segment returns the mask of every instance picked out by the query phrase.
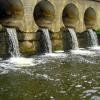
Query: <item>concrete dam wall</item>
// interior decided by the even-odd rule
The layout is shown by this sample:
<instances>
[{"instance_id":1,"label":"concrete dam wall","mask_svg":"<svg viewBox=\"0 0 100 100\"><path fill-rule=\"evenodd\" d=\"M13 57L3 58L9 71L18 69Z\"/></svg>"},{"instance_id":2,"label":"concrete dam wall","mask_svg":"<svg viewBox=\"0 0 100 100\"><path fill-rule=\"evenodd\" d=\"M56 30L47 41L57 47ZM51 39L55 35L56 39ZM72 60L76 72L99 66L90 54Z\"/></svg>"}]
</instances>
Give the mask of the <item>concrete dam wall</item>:
<instances>
[{"instance_id":1,"label":"concrete dam wall","mask_svg":"<svg viewBox=\"0 0 100 100\"><path fill-rule=\"evenodd\" d=\"M88 28L96 29L100 28L100 22L99 24L100 19L100 15L99 11L100 7L100 3L88 0L1 0L0 3L0 31L0 54L1 56L7 54L8 54L7 36L6 35L5 28L8 27L14 27L17 29L19 44L21 53L25 55L31 55L36 53L41 50L39 40L40 42L40 38L41 37L37 36L37 31L39 28L40 27L48 27L48 29L49 29L53 47L53 51L58 50L63 50L63 44L62 29L63 31L65 27L72 27L74 28L76 32L80 32L80 33L84 31Z\"/></svg>"}]
</instances>

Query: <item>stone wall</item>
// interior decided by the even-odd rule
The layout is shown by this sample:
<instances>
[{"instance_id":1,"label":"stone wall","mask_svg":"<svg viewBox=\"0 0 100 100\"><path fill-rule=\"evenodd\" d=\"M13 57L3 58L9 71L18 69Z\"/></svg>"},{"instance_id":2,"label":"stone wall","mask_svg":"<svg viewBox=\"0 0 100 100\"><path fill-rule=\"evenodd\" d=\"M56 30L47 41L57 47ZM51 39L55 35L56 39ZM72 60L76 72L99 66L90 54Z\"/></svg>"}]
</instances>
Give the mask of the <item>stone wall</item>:
<instances>
[{"instance_id":1,"label":"stone wall","mask_svg":"<svg viewBox=\"0 0 100 100\"><path fill-rule=\"evenodd\" d=\"M59 32L62 27L64 26L63 23L62 18L62 14L64 9L68 4L72 4L75 5L78 10L79 15L79 19L75 26L76 30L76 31L81 32L85 30L86 28L84 22L84 16L85 12L89 7L93 8L96 14L96 20L94 28L97 29L100 27L100 22L99 24L100 16L99 10L100 8L100 3L92 1L86 0L58 0L60 1L56 0L47 0L54 6L55 12L55 18L53 22L49 28L51 30L54 32ZM36 32L38 28L38 27L35 22L33 14L34 10L36 6L40 1L45 1L43 0L17 0L15 2L12 0L9 1L12 2L10 1L14 2L11 4L15 4L18 1L18 2L21 1L22 4L20 4L20 6L23 5L21 6L23 7L19 9L23 9L23 16L19 16L21 17L16 19L12 18L14 19L9 19L3 22L5 23L2 24L7 25L9 25L18 26L21 31L28 32Z\"/></svg>"},{"instance_id":2,"label":"stone wall","mask_svg":"<svg viewBox=\"0 0 100 100\"><path fill-rule=\"evenodd\" d=\"M61 28L61 27L65 26L63 24L62 18L62 14L63 10L65 7L67 5L71 3L75 5L77 7L79 14L79 19L75 26L76 30L77 31L81 32L85 30L84 17L85 12L87 8L92 7L95 11L96 15L97 19L96 17L97 21L95 22L95 26L94 28L96 29L100 27L100 22L99 24L100 17L99 8L100 10L99 6L100 8L100 3L86 0L58 0L60 1L56 0L49 0L53 5L55 9L55 17L54 21L50 27L50 31L51 30L54 32L59 32ZM27 0L29 1L25 0L22 0L22 1L24 8L24 18L23 22L24 24L24 30L28 32L31 31L32 33L32 31L36 32L38 27L37 26L35 23L33 16L33 12L36 5L39 1L42 1L40 0Z\"/></svg>"},{"instance_id":3,"label":"stone wall","mask_svg":"<svg viewBox=\"0 0 100 100\"><path fill-rule=\"evenodd\" d=\"M96 19L95 17L94 19L94 14L92 14L92 10L89 15L88 15L91 20L89 20L91 24L92 23L96 23L91 25L93 26L89 26L91 27L96 30L96 29L100 28L100 22L99 24L100 19L100 15L99 11L100 7L100 3L94 2L95 1L81 0L48 0L53 6L55 10L55 17L48 27L50 31L50 35L52 40L53 48L54 52L56 50L63 50L63 45L62 30L64 29L65 25L64 26L62 17L64 9L68 4L74 5L76 7L77 11L73 10L73 8L71 7L69 7L69 11L68 13L67 13L71 20L70 22L73 22L75 18L78 20L74 22L76 23L69 24L65 26L67 27L74 27L76 31L76 32L80 32L80 33L86 30L87 26L85 25L84 16L85 13L88 8L92 8L94 11L96 15ZM9 18L5 20L0 20L0 22L3 26L7 27L8 26L13 26L18 28L18 37L20 45L20 51L25 55L31 55L37 53L37 52L40 48L39 47L39 38L38 38L36 33L38 29L38 26L35 21L33 16L34 10L37 4L41 1L46 1L44 0L15 0L15 3L14 0L10 0L10 4L11 3L15 5L16 3L22 7L19 7L18 9L20 10L17 10L17 7L12 9L15 10L15 15L19 15L16 17L16 16ZM3 38L4 36L4 34L1 34L2 32L0 34L0 46L1 50L0 54L2 55L2 54L4 55L7 50L8 47L6 45L7 42L2 42L7 40ZM69 12L76 12L74 15L71 13ZM92 16L93 18L91 18ZM76 14L77 13L79 14Z\"/></svg>"}]
</instances>

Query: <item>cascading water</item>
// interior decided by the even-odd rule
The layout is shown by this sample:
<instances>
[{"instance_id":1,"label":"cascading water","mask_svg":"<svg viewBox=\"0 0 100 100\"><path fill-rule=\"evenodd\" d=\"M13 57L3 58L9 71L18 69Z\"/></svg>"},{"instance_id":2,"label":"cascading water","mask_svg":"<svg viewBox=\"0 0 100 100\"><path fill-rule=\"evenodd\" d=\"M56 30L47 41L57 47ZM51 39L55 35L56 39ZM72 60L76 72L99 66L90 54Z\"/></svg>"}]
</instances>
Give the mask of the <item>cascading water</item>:
<instances>
[{"instance_id":1,"label":"cascading water","mask_svg":"<svg viewBox=\"0 0 100 100\"><path fill-rule=\"evenodd\" d=\"M8 66L11 66L12 69L15 65L17 66L21 66L19 67L24 66L32 66L36 63L33 63L33 59L31 58L27 58L21 57L19 49L19 45L17 37L17 33L15 28L8 28L6 29L9 37L9 53L11 54L11 58L7 60L1 61L2 62L2 66L6 68L8 68Z\"/></svg>"},{"instance_id":2,"label":"cascading water","mask_svg":"<svg viewBox=\"0 0 100 100\"><path fill-rule=\"evenodd\" d=\"M10 43L9 44L9 51L11 55L11 56L16 57L20 57L19 45L17 37L17 33L15 28L7 28L7 30L9 38Z\"/></svg>"},{"instance_id":3,"label":"cascading water","mask_svg":"<svg viewBox=\"0 0 100 100\"><path fill-rule=\"evenodd\" d=\"M78 55L79 56L70 55L69 53L67 54L60 54L60 56L51 56L43 55L37 56L27 59L19 57L15 57L15 59L11 59L0 61L0 98L3 98L3 100L13 100L18 100L18 98L26 98L22 100L24 100L27 98L30 100L31 98L34 100L47 100L47 98L51 99L52 100L58 100L59 98L62 100L75 100L75 98L79 98L77 100L87 99L94 100L100 100L99 93L100 95L100 85L99 87L100 79L100 57L98 56L87 56L88 53L87 52L86 56L82 56ZM13 36L15 34L10 34L10 33L14 33L9 29L7 29L11 32L9 32L10 36L9 34L10 39L14 39L11 43L14 41L13 45L16 45L16 41L15 40ZM23 66L27 67L28 68L23 68ZM78 43L76 47L78 48ZM78 52L80 52L76 50L77 49L74 49ZM69 32L73 32L72 30ZM73 41L74 42L75 42L74 38ZM21 66L22 64L22 68ZM73 88L73 92L72 90Z\"/></svg>"},{"instance_id":4,"label":"cascading water","mask_svg":"<svg viewBox=\"0 0 100 100\"><path fill-rule=\"evenodd\" d=\"M97 37L96 32L91 29L88 29L89 34L91 38L91 43L92 47L97 46L98 46L98 41Z\"/></svg>"},{"instance_id":5,"label":"cascading water","mask_svg":"<svg viewBox=\"0 0 100 100\"><path fill-rule=\"evenodd\" d=\"M76 34L73 28L68 28L68 30L70 33L72 40L72 49L79 49L79 46Z\"/></svg>"},{"instance_id":6,"label":"cascading water","mask_svg":"<svg viewBox=\"0 0 100 100\"><path fill-rule=\"evenodd\" d=\"M40 29L43 33L43 37L45 44L44 42L45 45L46 50L47 48L48 53L52 53L52 45L50 37L48 28L40 28Z\"/></svg>"},{"instance_id":7,"label":"cascading water","mask_svg":"<svg viewBox=\"0 0 100 100\"><path fill-rule=\"evenodd\" d=\"M82 49L84 48L79 48L79 45L77 37L75 32L73 28L68 28L68 30L70 33L72 41L72 48L71 53L74 54L86 55L87 53L87 55L96 54L93 52L91 52L87 50Z\"/></svg>"}]
</instances>

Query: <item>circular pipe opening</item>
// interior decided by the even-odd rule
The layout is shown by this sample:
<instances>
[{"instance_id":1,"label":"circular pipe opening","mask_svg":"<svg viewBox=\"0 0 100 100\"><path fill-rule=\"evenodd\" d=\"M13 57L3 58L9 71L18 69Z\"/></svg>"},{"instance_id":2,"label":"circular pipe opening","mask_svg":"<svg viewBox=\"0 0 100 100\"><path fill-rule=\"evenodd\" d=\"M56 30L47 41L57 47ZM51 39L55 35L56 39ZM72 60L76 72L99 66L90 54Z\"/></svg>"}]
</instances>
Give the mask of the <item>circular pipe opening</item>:
<instances>
[{"instance_id":1,"label":"circular pipe opening","mask_svg":"<svg viewBox=\"0 0 100 100\"><path fill-rule=\"evenodd\" d=\"M96 13L94 9L90 7L86 9L84 16L84 21L86 28L94 28L94 27L96 23Z\"/></svg>"},{"instance_id":2,"label":"circular pipe opening","mask_svg":"<svg viewBox=\"0 0 100 100\"><path fill-rule=\"evenodd\" d=\"M23 6L20 0L0 0L0 21L1 21L13 18L18 18L23 16L23 11L24 13Z\"/></svg>"},{"instance_id":3,"label":"circular pipe opening","mask_svg":"<svg viewBox=\"0 0 100 100\"><path fill-rule=\"evenodd\" d=\"M36 5L36 6L33 13L34 19L36 23L39 27L49 27L49 24L50 26L55 16L55 12L54 7L49 1L45 0L41 1Z\"/></svg>"},{"instance_id":4,"label":"circular pipe opening","mask_svg":"<svg viewBox=\"0 0 100 100\"><path fill-rule=\"evenodd\" d=\"M73 4L69 4L67 5L66 5L63 11L62 15L62 19L65 26L71 27L75 27L75 26L79 19L79 13L77 7Z\"/></svg>"}]
</instances>

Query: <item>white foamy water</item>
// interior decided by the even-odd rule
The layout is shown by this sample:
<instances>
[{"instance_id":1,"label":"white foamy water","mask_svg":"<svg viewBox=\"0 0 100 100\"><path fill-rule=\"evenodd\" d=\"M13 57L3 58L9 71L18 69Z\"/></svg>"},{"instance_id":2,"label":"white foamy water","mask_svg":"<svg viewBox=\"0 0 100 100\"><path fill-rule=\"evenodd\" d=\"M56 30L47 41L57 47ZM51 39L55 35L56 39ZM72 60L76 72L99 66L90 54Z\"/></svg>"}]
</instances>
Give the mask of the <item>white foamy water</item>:
<instances>
[{"instance_id":1,"label":"white foamy water","mask_svg":"<svg viewBox=\"0 0 100 100\"><path fill-rule=\"evenodd\" d=\"M86 55L95 55L96 53L92 51L84 50L78 49L76 50L71 50L70 52L73 54Z\"/></svg>"},{"instance_id":2,"label":"white foamy water","mask_svg":"<svg viewBox=\"0 0 100 100\"><path fill-rule=\"evenodd\" d=\"M93 96L92 95L91 100L100 100L100 96Z\"/></svg>"},{"instance_id":3,"label":"white foamy water","mask_svg":"<svg viewBox=\"0 0 100 100\"><path fill-rule=\"evenodd\" d=\"M54 53L64 53L64 51L62 50L56 50L58 51L54 51Z\"/></svg>"},{"instance_id":4,"label":"white foamy water","mask_svg":"<svg viewBox=\"0 0 100 100\"><path fill-rule=\"evenodd\" d=\"M68 28L69 31L71 35L73 44L73 49L78 49L79 47L78 40L74 29L72 28Z\"/></svg>"},{"instance_id":5,"label":"white foamy water","mask_svg":"<svg viewBox=\"0 0 100 100\"><path fill-rule=\"evenodd\" d=\"M29 58L19 57L13 57L7 60L1 60L0 63L0 74L3 75L1 74L6 74L11 70L15 71L20 70L20 71L24 69L22 68L32 67L36 66L36 65L45 63L46 62L42 60L44 59L39 59L37 60L33 58Z\"/></svg>"},{"instance_id":6,"label":"white foamy water","mask_svg":"<svg viewBox=\"0 0 100 100\"><path fill-rule=\"evenodd\" d=\"M1 60L0 63L0 67L8 69L14 69L18 68L27 67L35 66L39 64L49 63L47 62L51 61L49 59L50 57L55 58L65 58L67 55L64 53L46 53L46 54L38 56L31 57L31 58L17 57L12 57L6 60Z\"/></svg>"},{"instance_id":7,"label":"white foamy water","mask_svg":"<svg viewBox=\"0 0 100 100\"><path fill-rule=\"evenodd\" d=\"M7 28L7 30L9 38L10 43L9 44L9 52L11 55L11 56L15 57L19 57L20 55L19 45L17 35L16 29L14 28Z\"/></svg>"},{"instance_id":8,"label":"white foamy water","mask_svg":"<svg viewBox=\"0 0 100 100\"><path fill-rule=\"evenodd\" d=\"M99 94L100 88L100 87L93 87L92 89L83 91L83 94L82 92L81 97L85 99L85 98L90 97L91 97L91 100L100 100L100 96L99 96L95 94Z\"/></svg>"},{"instance_id":9,"label":"white foamy water","mask_svg":"<svg viewBox=\"0 0 100 100\"><path fill-rule=\"evenodd\" d=\"M90 50L100 50L100 46L95 46L93 47L89 47Z\"/></svg>"},{"instance_id":10,"label":"white foamy water","mask_svg":"<svg viewBox=\"0 0 100 100\"><path fill-rule=\"evenodd\" d=\"M37 65L33 62L35 61L31 58L18 57L13 57L9 59L8 58L7 62L14 64L18 66L24 66L29 67L27 66L32 66Z\"/></svg>"},{"instance_id":11,"label":"white foamy water","mask_svg":"<svg viewBox=\"0 0 100 100\"><path fill-rule=\"evenodd\" d=\"M69 62L71 60L75 61L77 58L77 61L81 62L92 63L94 64L95 62L84 58L80 56L75 55L75 57L73 54L79 54L81 54L82 56L83 51L81 50L73 50L73 53L72 55L74 56L70 56L70 54L68 53L63 53L65 52L59 53L47 53L43 55L38 55L40 56L36 55L34 56L29 58L19 57L12 57L6 60L0 60L0 74L3 75L1 74L5 74L9 73L10 70L17 71L23 71L23 73L25 68L26 69L28 68L29 70L29 66L31 68L40 67L45 64L48 63L57 63L61 64L63 62L61 61ZM90 53L88 50L88 52L84 52L85 54L83 55L89 55L89 52L91 56L93 54L91 50ZM27 71L24 73L30 73L31 75L31 73Z\"/></svg>"},{"instance_id":12,"label":"white foamy water","mask_svg":"<svg viewBox=\"0 0 100 100\"><path fill-rule=\"evenodd\" d=\"M21 68L25 67L29 67L37 65L44 62L43 61L42 59L36 60L32 58L16 57L13 57L7 60L4 60L0 62L0 68L13 69Z\"/></svg>"},{"instance_id":13,"label":"white foamy water","mask_svg":"<svg viewBox=\"0 0 100 100\"><path fill-rule=\"evenodd\" d=\"M48 28L40 28L40 31L41 29L44 35L45 42L47 43L48 52L51 53L52 53L52 45L50 37Z\"/></svg>"},{"instance_id":14,"label":"white foamy water","mask_svg":"<svg viewBox=\"0 0 100 100\"><path fill-rule=\"evenodd\" d=\"M98 41L97 36L95 31L92 30L94 29L88 29L89 34L90 33L91 38L92 42L91 40L92 46L98 46Z\"/></svg>"},{"instance_id":15,"label":"white foamy water","mask_svg":"<svg viewBox=\"0 0 100 100\"><path fill-rule=\"evenodd\" d=\"M45 55L43 56L48 57L53 57L56 58L54 57L58 58L62 58L67 57L67 54L65 53L45 53Z\"/></svg>"},{"instance_id":16,"label":"white foamy water","mask_svg":"<svg viewBox=\"0 0 100 100\"><path fill-rule=\"evenodd\" d=\"M31 58L17 57L12 57L6 60L0 60L0 73L1 75L4 74L10 73L8 72L11 70L15 71L20 70L20 71L24 69L23 68L31 67L35 67L37 65L46 64L44 63L52 62L52 59L48 59L51 58L63 58L61 57L65 58L67 56L63 53L55 53L57 54L53 53L46 53L48 54L37 56L31 57Z\"/></svg>"},{"instance_id":17,"label":"white foamy water","mask_svg":"<svg viewBox=\"0 0 100 100\"><path fill-rule=\"evenodd\" d=\"M1 58L0 58L1 61L3 59Z\"/></svg>"}]
</instances>

